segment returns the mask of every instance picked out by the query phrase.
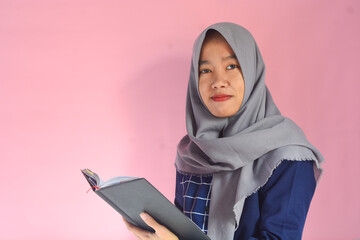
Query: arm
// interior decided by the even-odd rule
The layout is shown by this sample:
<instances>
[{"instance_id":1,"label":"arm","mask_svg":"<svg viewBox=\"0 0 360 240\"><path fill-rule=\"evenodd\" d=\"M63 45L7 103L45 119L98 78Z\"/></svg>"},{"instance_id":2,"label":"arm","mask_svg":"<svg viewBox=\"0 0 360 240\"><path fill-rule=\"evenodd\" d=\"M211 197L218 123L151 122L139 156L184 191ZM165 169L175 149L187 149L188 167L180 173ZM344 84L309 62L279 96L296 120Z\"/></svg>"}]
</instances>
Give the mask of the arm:
<instances>
[{"instance_id":1,"label":"arm","mask_svg":"<svg viewBox=\"0 0 360 240\"><path fill-rule=\"evenodd\" d=\"M260 218L256 227L255 234L249 240L262 239L301 239L307 213L315 190L316 184L313 171L313 161L284 161L274 170L273 174L268 181L259 191Z\"/></svg>"}]
</instances>

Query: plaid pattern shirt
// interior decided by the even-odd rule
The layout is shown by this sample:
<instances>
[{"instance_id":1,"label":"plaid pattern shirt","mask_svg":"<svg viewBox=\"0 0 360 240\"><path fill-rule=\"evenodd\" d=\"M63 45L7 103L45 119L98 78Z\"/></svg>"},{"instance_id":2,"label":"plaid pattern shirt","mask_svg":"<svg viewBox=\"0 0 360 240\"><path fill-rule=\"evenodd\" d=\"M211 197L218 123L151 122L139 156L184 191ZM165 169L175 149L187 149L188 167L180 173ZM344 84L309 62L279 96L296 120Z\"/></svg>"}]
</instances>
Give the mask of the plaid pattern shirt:
<instances>
[{"instance_id":1,"label":"plaid pattern shirt","mask_svg":"<svg viewBox=\"0 0 360 240\"><path fill-rule=\"evenodd\" d=\"M196 224L203 232L207 234L208 226L209 211L211 191L212 181L212 176L205 176L207 177L189 175L185 175L177 172L178 183L177 188L177 195L181 195L180 197L181 201L177 203L178 206L182 212Z\"/></svg>"}]
</instances>

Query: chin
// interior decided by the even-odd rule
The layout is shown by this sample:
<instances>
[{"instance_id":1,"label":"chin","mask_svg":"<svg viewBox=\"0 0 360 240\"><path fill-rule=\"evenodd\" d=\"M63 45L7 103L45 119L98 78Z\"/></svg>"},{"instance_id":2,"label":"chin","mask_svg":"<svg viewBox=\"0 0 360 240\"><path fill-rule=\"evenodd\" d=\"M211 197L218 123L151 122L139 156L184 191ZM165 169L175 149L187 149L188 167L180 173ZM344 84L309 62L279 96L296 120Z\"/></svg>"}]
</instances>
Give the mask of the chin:
<instances>
[{"instance_id":1,"label":"chin","mask_svg":"<svg viewBox=\"0 0 360 240\"><path fill-rule=\"evenodd\" d=\"M226 112L211 112L213 116L214 115L216 117L222 118L234 116L232 115L236 114L236 110L235 112L231 111L232 112L228 111Z\"/></svg>"}]
</instances>

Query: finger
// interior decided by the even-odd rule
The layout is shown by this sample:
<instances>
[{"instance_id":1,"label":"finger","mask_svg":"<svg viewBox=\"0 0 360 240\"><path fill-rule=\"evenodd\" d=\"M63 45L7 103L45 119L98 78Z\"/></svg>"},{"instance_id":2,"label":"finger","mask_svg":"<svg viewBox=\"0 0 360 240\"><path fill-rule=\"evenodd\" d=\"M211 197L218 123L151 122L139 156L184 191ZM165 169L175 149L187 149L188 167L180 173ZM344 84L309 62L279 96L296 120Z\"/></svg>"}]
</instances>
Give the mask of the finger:
<instances>
[{"instance_id":1,"label":"finger","mask_svg":"<svg viewBox=\"0 0 360 240\"><path fill-rule=\"evenodd\" d=\"M157 231L161 228L163 227L163 226L156 222L157 221L148 214L144 212L143 211L140 215L140 216L145 223L149 226L151 227L156 231Z\"/></svg>"},{"instance_id":2,"label":"finger","mask_svg":"<svg viewBox=\"0 0 360 240\"><path fill-rule=\"evenodd\" d=\"M155 230L155 234L161 238L162 239L177 239L177 237L170 231L164 226L160 224L153 218L148 214L143 212L140 215L144 222Z\"/></svg>"},{"instance_id":3,"label":"finger","mask_svg":"<svg viewBox=\"0 0 360 240\"><path fill-rule=\"evenodd\" d=\"M123 220L128 230L130 231L140 239L148 239L153 235L155 235L152 233L137 227L128 222L124 217Z\"/></svg>"}]
</instances>

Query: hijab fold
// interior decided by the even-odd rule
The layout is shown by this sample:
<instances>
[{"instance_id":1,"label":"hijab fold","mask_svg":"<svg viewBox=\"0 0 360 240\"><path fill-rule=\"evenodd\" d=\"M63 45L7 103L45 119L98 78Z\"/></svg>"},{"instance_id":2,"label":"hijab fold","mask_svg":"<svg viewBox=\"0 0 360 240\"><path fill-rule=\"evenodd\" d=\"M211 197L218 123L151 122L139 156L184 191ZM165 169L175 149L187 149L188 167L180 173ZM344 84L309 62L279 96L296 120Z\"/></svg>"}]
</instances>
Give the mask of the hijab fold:
<instances>
[{"instance_id":1,"label":"hijab fold","mask_svg":"<svg viewBox=\"0 0 360 240\"><path fill-rule=\"evenodd\" d=\"M186 117L187 134L178 145L175 165L178 171L186 174L201 175L213 175L211 201L209 213L208 235L213 240L232 240L240 219L245 199L265 184L274 170L283 160L302 161L309 160L314 161L314 170L317 181L322 171L319 164L324 160L319 151L308 141L300 128L291 120L281 115L273 100L269 91L265 84L265 67L262 57L254 39L250 33L241 26L231 23L218 23L210 26L202 32L195 42L193 50L192 62L187 94ZM201 99L198 87L198 65L201 48L207 32L211 29L219 32L229 44L233 50L241 67L245 83L245 90L244 99L239 110L235 115L225 118L216 117L211 114Z\"/></svg>"}]
</instances>

